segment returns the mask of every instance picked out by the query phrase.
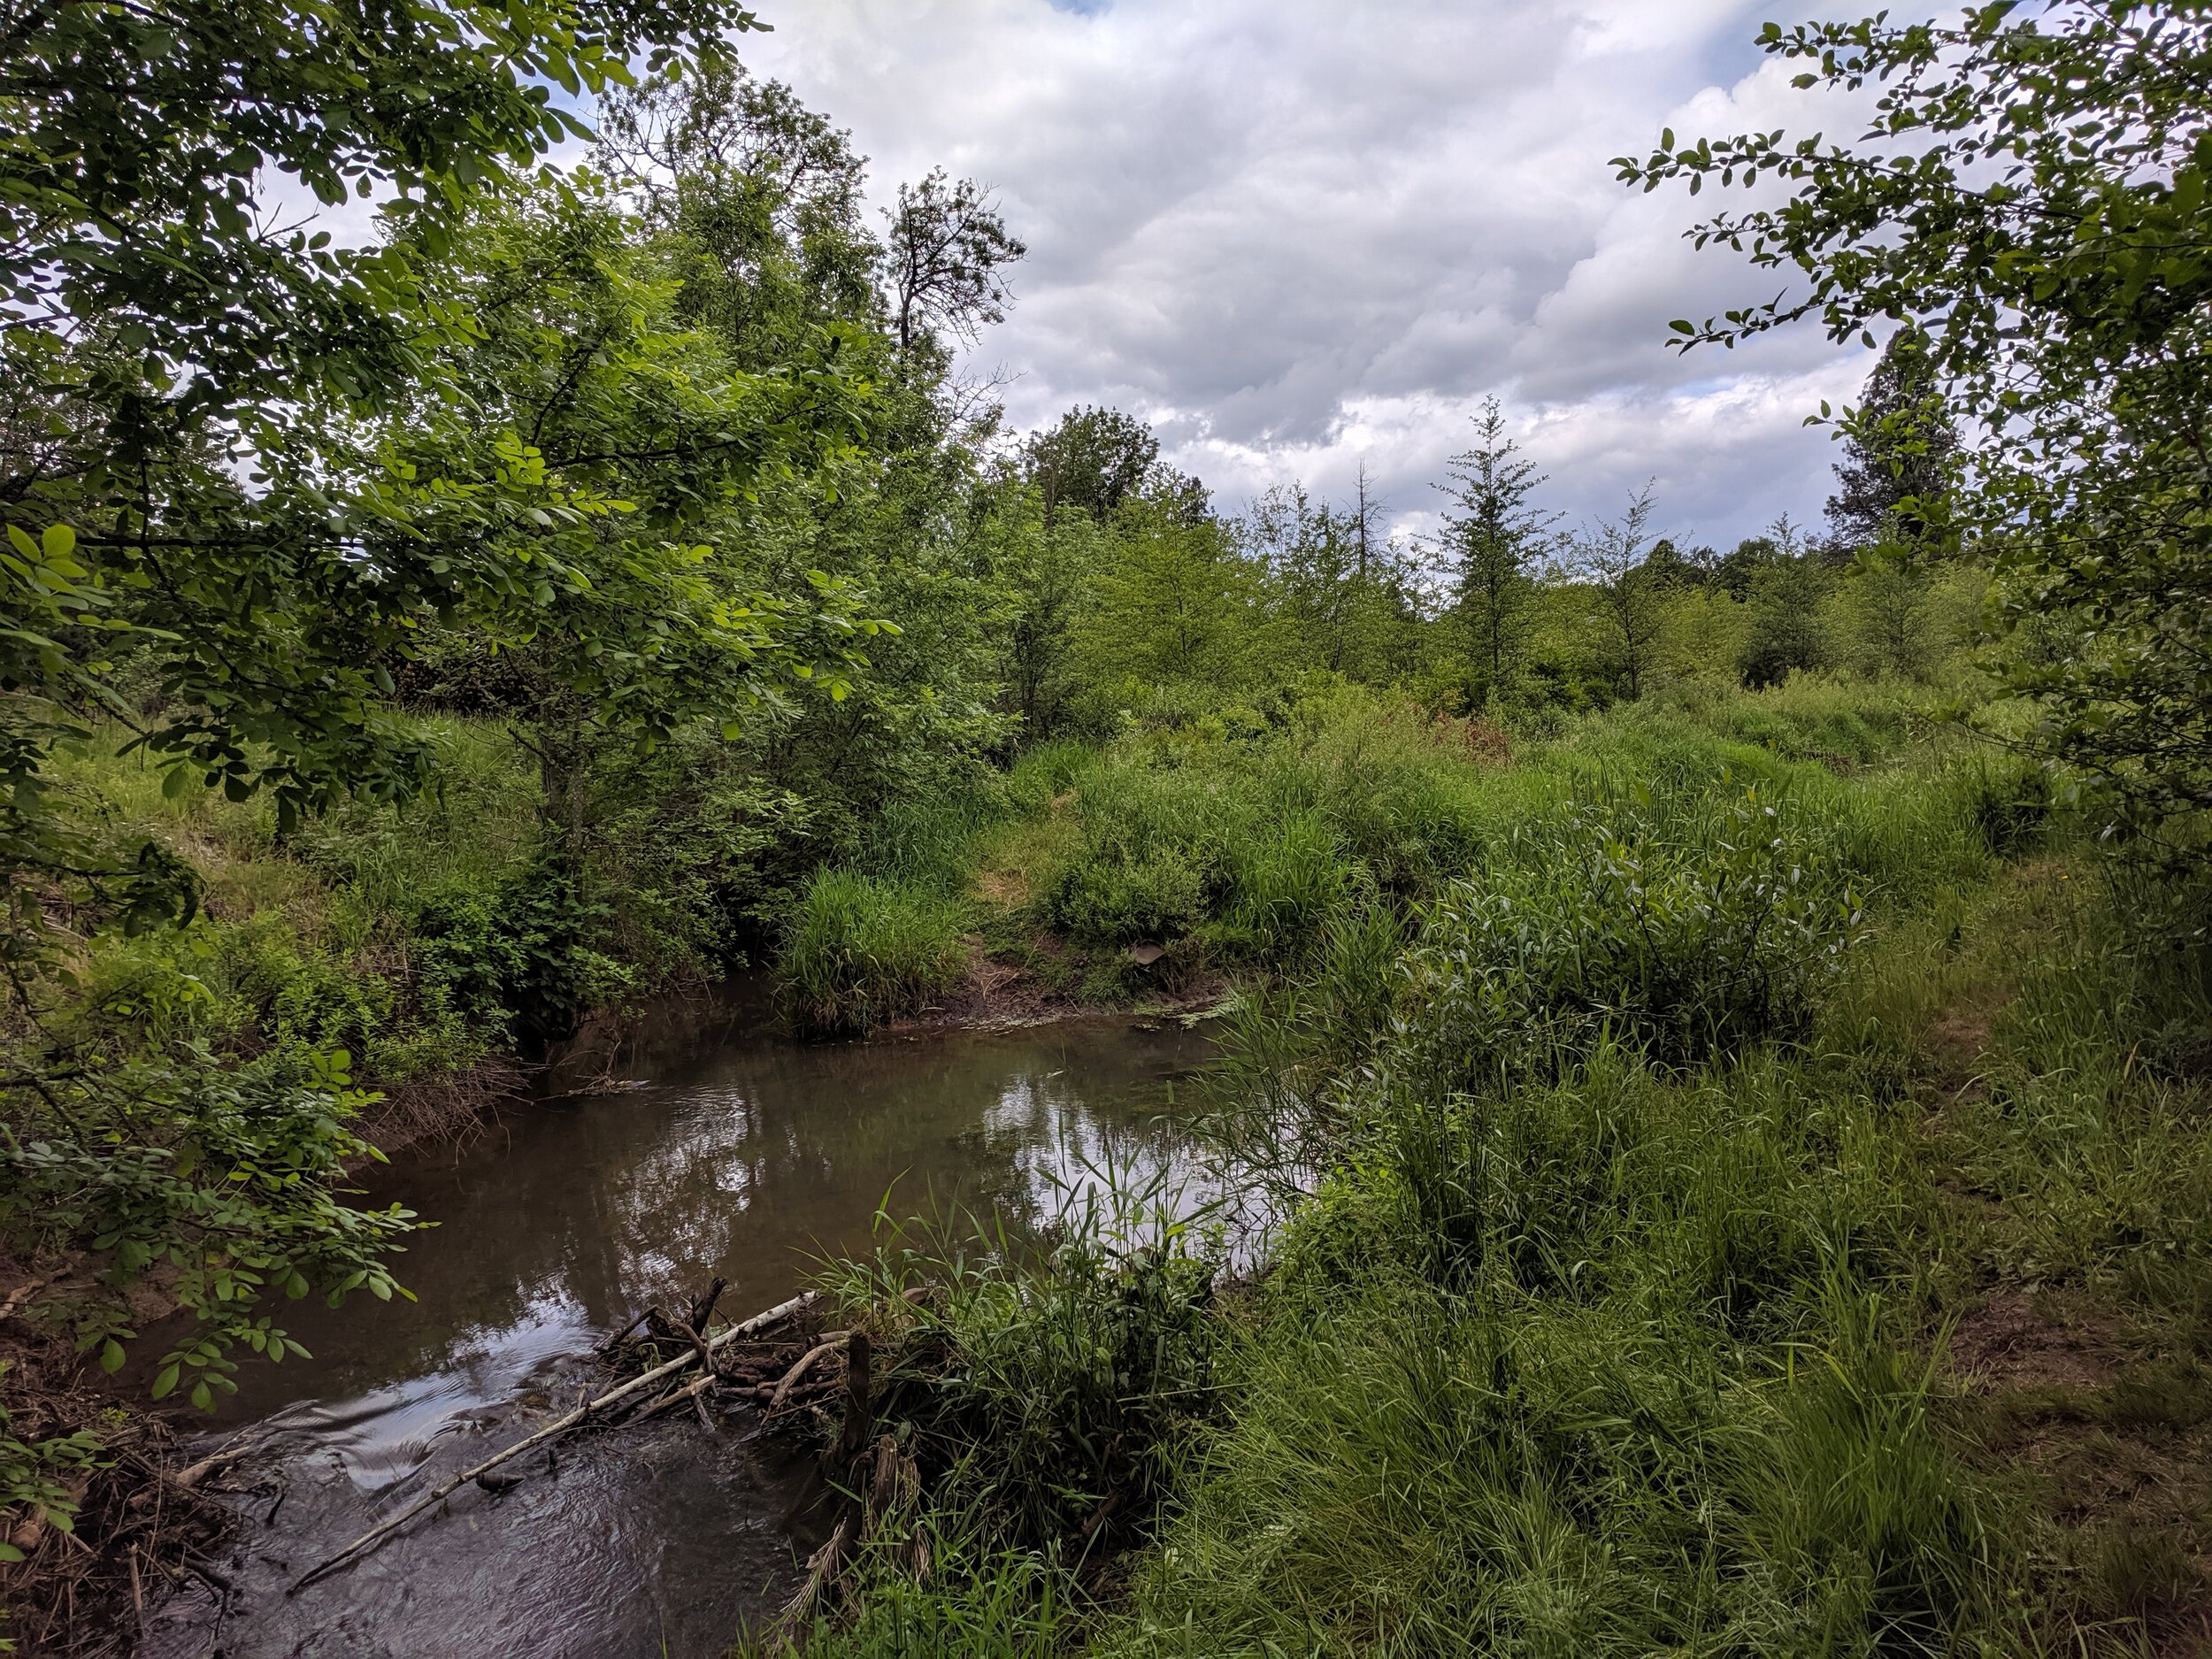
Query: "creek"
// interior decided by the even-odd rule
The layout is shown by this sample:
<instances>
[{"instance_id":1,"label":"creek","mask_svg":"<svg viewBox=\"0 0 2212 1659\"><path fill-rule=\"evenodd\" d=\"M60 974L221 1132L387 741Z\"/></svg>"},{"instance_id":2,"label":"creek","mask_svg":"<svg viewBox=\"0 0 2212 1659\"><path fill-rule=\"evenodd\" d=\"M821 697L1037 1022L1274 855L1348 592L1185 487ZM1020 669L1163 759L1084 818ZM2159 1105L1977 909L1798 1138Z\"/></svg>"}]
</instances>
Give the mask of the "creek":
<instances>
[{"instance_id":1,"label":"creek","mask_svg":"<svg viewBox=\"0 0 2212 1659\"><path fill-rule=\"evenodd\" d=\"M711 1436L686 1413L573 1437L517 1461L521 1484L493 1494L470 1486L350 1569L288 1596L289 1579L455 1472L529 1432L602 1377L591 1351L652 1302L676 1307L716 1272L731 1280L721 1310L738 1317L791 1295L822 1254L865 1251L879 1206L899 1217L957 1206L1029 1230L1106 1163L1140 1173L1177 1167L1194 1075L1211 1056L1211 1039L1175 1021L1089 1018L1005 1031L949 1030L838 1044L799 1045L776 1035L756 989L739 985L707 1002L669 1005L609 1049L574 1056L550 1075L561 1095L513 1107L470 1146L400 1157L371 1183L376 1199L399 1198L437 1226L411 1236L396 1271L417 1301L291 1303L279 1317L312 1355L276 1367L249 1356L206 1447L245 1430L261 1448L225 1478L247 1518L219 1571L228 1592L199 1584L160 1610L142 1651L152 1659L414 1659L424 1655L710 1656L781 1607L801 1574L782 1517L797 1478L741 1410Z\"/></svg>"}]
</instances>

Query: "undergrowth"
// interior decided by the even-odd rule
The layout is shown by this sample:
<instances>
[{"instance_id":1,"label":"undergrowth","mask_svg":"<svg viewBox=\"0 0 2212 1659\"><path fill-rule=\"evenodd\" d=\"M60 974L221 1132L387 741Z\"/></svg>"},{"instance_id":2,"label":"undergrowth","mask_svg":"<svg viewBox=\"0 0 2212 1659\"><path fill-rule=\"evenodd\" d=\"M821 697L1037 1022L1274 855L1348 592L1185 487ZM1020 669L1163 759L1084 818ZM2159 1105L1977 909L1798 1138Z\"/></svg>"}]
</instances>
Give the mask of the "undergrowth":
<instances>
[{"instance_id":1,"label":"undergrowth","mask_svg":"<svg viewBox=\"0 0 2212 1659\"><path fill-rule=\"evenodd\" d=\"M938 1422L941 1464L1001 1474L939 1483L902 1525L953 1540L947 1570L918 1580L910 1552L871 1558L846 1609L817 1620L810 1653L1094 1653L1118 1655L2139 1653L2200 1627L2212 1488L2186 1462L2212 1425L2212 1162L2204 1140L2208 957L2180 887L2078 844L2041 776L1909 729L1901 708L1847 711L1802 693L1704 707L1642 708L1579 724L1499 766L1443 752L1431 732L1361 709L1235 742L1141 733L1086 773L1079 848L1041 902L1124 917L1099 895L1159 893L1177 868L1180 923L1227 960L1272 964L1229 1014L1217 1127L1225 1164L1279 1200L1208 1320L1209 1385L1173 1415L1115 1419L1162 1462L1108 1571L1066 1530L1102 1486L1066 1444L1017 1453L1027 1371L987 1362L1011 1327L1033 1345L1090 1279L1033 1263L1000 1294L1013 1327L975 1318L973 1293L947 1289L930 1362L968 1403ZM2072 1395L1988 1364L1988 1310L2018 1307L2036 1331L2089 1330L2109 1349L2109 1377ZM896 1318L972 1270L926 1252L847 1281L849 1297ZM2101 1459L2197 1495L2169 1502L2086 1472ZM1299 877L1241 879L1279 848Z\"/></svg>"}]
</instances>

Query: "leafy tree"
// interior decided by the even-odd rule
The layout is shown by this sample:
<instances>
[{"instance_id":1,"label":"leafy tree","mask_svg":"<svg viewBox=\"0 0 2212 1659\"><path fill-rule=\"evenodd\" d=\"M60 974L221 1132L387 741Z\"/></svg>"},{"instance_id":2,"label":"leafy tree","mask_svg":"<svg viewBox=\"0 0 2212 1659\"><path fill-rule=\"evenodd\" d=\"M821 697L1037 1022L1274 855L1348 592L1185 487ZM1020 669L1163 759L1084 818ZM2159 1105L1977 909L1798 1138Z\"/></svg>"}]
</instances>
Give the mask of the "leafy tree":
<instances>
[{"instance_id":1,"label":"leafy tree","mask_svg":"<svg viewBox=\"0 0 2212 1659\"><path fill-rule=\"evenodd\" d=\"M1257 645L1263 593L1259 569L1241 554L1222 524L1209 516L1194 517L1179 476L1163 492L1149 491L1126 500L1116 517L1111 543L1096 583L1085 634L1095 682L1129 676L1154 684L1179 681L1225 687L1239 683Z\"/></svg>"},{"instance_id":2,"label":"leafy tree","mask_svg":"<svg viewBox=\"0 0 2212 1659\"><path fill-rule=\"evenodd\" d=\"M1160 443L1147 424L1119 411L1084 405L1068 412L1051 429L1033 435L1022 450L1025 474L1040 489L1048 524L1064 509L1079 509L1102 523L1141 487L1157 462Z\"/></svg>"},{"instance_id":3,"label":"leafy tree","mask_svg":"<svg viewBox=\"0 0 2212 1659\"><path fill-rule=\"evenodd\" d=\"M595 162L638 207L646 227L682 278L678 316L719 331L745 367L773 365L804 349L814 330L850 323L873 328L880 319L874 273L885 250L863 222L864 167L847 133L802 104L787 85L757 79L726 58L628 88L611 87L603 101Z\"/></svg>"},{"instance_id":4,"label":"leafy tree","mask_svg":"<svg viewBox=\"0 0 2212 1659\"><path fill-rule=\"evenodd\" d=\"M410 550L383 565L359 557L364 535L396 524L396 494L358 478L334 497L327 445L440 372L444 352L469 334L465 314L424 294L419 264L444 247L471 206L578 126L549 100L548 84L592 92L624 76L633 54L718 53L725 30L751 27L751 14L718 0L540 0L518 6L465 0L248 0L219 7L159 0L127 7L63 2L16 16L0 83L0 197L11 204L0 236L0 385L13 415L0 473L13 557L0 564L0 680L13 695L0 715L0 860L16 899L8 949L19 974L41 956L39 911L27 886L77 883L136 918L189 906L156 853L102 850L65 834L42 780L45 754L86 707L128 714L104 689L112 652L134 649L154 661L167 711L140 740L181 785L203 778L237 795L272 787L284 820L347 789L396 798L425 787L428 753L388 717L383 660L460 593L512 587L512 572L494 561ZM278 172L300 180L325 203L390 192L393 234L362 250L269 225L257 193ZM518 512L545 511L529 460L517 456L475 482Z\"/></svg>"},{"instance_id":5,"label":"leafy tree","mask_svg":"<svg viewBox=\"0 0 2212 1659\"><path fill-rule=\"evenodd\" d=\"M1654 545L1647 560L1655 580L1666 588L1704 588L1713 583L1720 558L1711 547L1699 547L1685 551L1671 538L1661 537Z\"/></svg>"},{"instance_id":6,"label":"leafy tree","mask_svg":"<svg viewBox=\"0 0 2212 1659\"><path fill-rule=\"evenodd\" d=\"M89 737L88 717L142 718L109 684L127 657L156 684L155 708L134 737L180 790L218 782L234 800L271 791L281 828L349 793L399 800L433 781L433 752L393 710L396 673L441 625L483 628L504 644L561 634L567 689L621 702L632 730L648 737L697 707L679 680L709 647L751 662L760 688L812 655L786 649L773 618L685 573L703 542L690 507L636 518L615 475L726 453L706 493L835 440L852 415L853 388L823 362L743 384L737 406L702 407L667 375L614 421L581 419L572 406L611 386L594 354L650 349L616 334L550 339L543 315L503 334L441 283L460 226L580 126L554 102L690 57L713 60L752 15L724 0L58 0L10 9L0 71L0 498L10 550L0 565L0 864L11 900L0 951L24 1007L61 965L44 918L66 904L79 926L188 918L191 872L157 848L73 827L58 810L47 764L55 743ZM66 1064L33 1040L0 1071L0 1221L13 1248L100 1248L108 1294L79 1308L82 1338L119 1364L129 1281L160 1263L201 1324L167 1358L163 1379L205 1400L235 1343L280 1355L288 1344L257 1307L265 1294L391 1289L377 1259L404 1212L357 1210L334 1197L359 1145L345 1056L278 1055L234 1075L194 1049L137 1057L81 1048ZM351 250L273 217L265 188L281 173L329 204L385 196L383 235ZM466 358L504 349L539 393L488 411L468 403ZM678 649L664 649L655 618L677 626Z\"/></svg>"},{"instance_id":7,"label":"leafy tree","mask_svg":"<svg viewBox=\"0 0 2212 1659\"><path fill-rule=\"evenodd\" d=\"M541 770L549 817L580 858L593 764L611 741L654 747L699 720L736 730L740 716L808 682L844 701L862 636L883 636L886 625L856 617L850 585L818 570L789 573L808 602L764 590L730 554L763 474L824 464L817 434L857 419L854 394L827 355L767 374L740 370L727 334L684 324L680 288L664 277L659 249L595 187L549 180L481 211L434 265L440 295L480 319L440 379L399 402L381 444L388 461L359 498L378 518L366 534L381 566L401 566L414 549L516 575L449 595L444 625L508 659L506 712Z\"/></svg>"},{"instance_id":8,"label":"leafy tree","mask_svg":"<svg viewBox=\"0 0 2212 1659\"><path fill-rule=\"evenodd\" d=\"M1628 699L1640 697L1655 659L1663 620L1661 585L1647 557L1650 549L1649 521L1654 510L1650 486L1633 494L1621 519L1602 522L1577 537L1570 551L1571 565L1593 588L1605 629L1609 670Z\"/></svg>"},{"instance_id":9,"label":"leafy tree","mask_svg":"<svg viewBox=\"0 0 2212 1659\"><path fill-rule=\"evenodd\" d=\"M1710 577L1714 584L1740 602L1747 601L1761 573L1783 555L1781 546L1772 535L1758 535L1743 538L1726 554L1714 562Z\"/></svg>"},{"instance_id":10,"label":"leafy tree","mask_svg":"<svg viewBox=\"0 0 2212 1659\"><path fill-rule=\"evenodd\" d=\"M1230 530L1248 557L1267 572L1274 608L1298 656L1308 664L1372 683L1386 681L1402 668L1405 653L1399 648L1416 613L1409 572L1399 551L1370 533L1363 544L1358 502L1344 511L1311 501L1301 485L1273 488L1258 497Z\"/></svg>"},{"instance_id":11,"label":"leafy tree","mask_svg":"<svg viewBox=\"0 0 2212 1659\"><path fill-rule=\"evenodd\" d=\"M889 226L885 268L896 337L902 350L941 330L972 342L983 326L1002 320L1009 296L1003 268L1025 257L1027 246L1008 230L987 190L969 179L949 186L943 170L938 167L916 185L900 185L896 210L886 210Z\"/></svg>"},{"instance_id":12,"label":"leafy tree","mask_svg":"<svg viewBox=\"0 0 2212 1659\"><path fill-rule=\"evenodd\" d=\"M1004 570L1013 600L1006 628L1004 652L1009 693L1026 736L1048 735L1063 725L1076 688L1077 631L1093 577L1104 565L1106 536L1085 512L1047 518L1041 492L1032 485L1017 490L1005 512L1008 534Z\"/></svg>"},{"instance_id":13,"label":"leafy tree","mask_svg":"<svg viewBox=\"0 0 2212 1659\"><path fill-rule=\"evenodd\" d=\"M1916 680L1926 677L1935 649L1933 609L1936 592L1931 572L1908 558L1882 556L1878 551L1863 556L1846 576L1846 592L1863 661L1873 671Z\"/></svg>"},{"instance_id":14,"label":"leafy tree","mask_svg":"<svg viewBox=\"0 0 2212 1659\"><path fill-rule=\"evenodd\" d=\"M1459 511L1445 514L1445 536L1455 588L1455 601L1484 686L1494 690L1505 685L1532 587L1531 567L1546 548L1556 517L1529 505L1530 497L1546 480L1531 462L1518 457L1518 442L1507 437L1501 408L1495 396L1486 399L1476 421L1476 445L1452 458L1448 468L1455 483L1445 487Z\"/></svg>"},{"instance_id":15,"label":"leafy tree","mask_svg":"<svg viewBox=\"0 0 2212 1659\"><path fill-rule=\"evenodd\" d=\"M2084 4L1977 5L1949 24L1868 20L1766 27L1761 42L1777 58L1802 65L1797 86L1878 90L1868 127L1854 144L1762 132L1677 147L1671 132L1646 159L1621 158L1621 178L1644 186L1786 180L1793 193L1779 204L1719 214L1690 234L1804 275L1804 288L1717 319L1674 325L1684 344L1732 342L1801 316L1816 315L1832 337L1872 340L1876 318L1902 319L1924 334L1926 360L1957 416L1978 429L1956 503L1968 541L2000 558L2000 619L2043 647L2014 650L2002 665L2013 687L2041 705L2039 744L2101 781L2120 810L2143 823L2212 804L2212 523L2203 511L2212 474L2212 375L2205 372L2212 302L2212 29L2196 4L2087 0Z\"/></svg>"},{"instance_id":16,"label":"leafy tree","mask_svg":"<svg viewBox=\"0 0 2212 1659\"><path fill-rule=\"evenodd\" d=\"M1816 562L1804 544L1803 534L1784 514L1761 541L1769 550L1752 572L1747 585L1747 627L1737 662L1744 685L1755 690L1782 683L1791 672L1823 666L1827 655L1819 617L1824 585Z\"/></svg>"},{"instance_id":17,"label":"leafy tree","mask_svg":"<svg viewBox=\"0 0 2212 1659\"><path fill-rule=\"evenodd\" d=\"M1342 672L1354 649L1355 616L1360 597L1361 555L1356 526L1325 503L1312 503L1301 485L1271 490L1255 503L1240 531L1248 550L1267 565L1279 610L1319 666Z\"/></svg>"},{"instance_id":18,"label":"leafy tree","mask_svg":"<svg viewBox=\"0 0 2212 1659\"><path fill-rule=\"evenodd\" d=\"M1732 684L1740 678L1739 664L1747 633L1746 607L1723 588L1712 584L1667 580L1663 582L1662 643L1657 663L1671 680Z\"/></svg>"}]
</instances>

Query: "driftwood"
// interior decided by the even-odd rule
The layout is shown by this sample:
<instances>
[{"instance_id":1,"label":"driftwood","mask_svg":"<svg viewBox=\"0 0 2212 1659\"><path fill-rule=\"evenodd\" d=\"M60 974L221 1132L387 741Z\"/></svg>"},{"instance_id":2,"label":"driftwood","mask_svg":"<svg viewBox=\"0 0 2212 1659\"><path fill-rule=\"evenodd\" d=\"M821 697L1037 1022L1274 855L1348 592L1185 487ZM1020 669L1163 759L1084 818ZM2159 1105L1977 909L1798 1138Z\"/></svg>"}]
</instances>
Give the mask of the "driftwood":
<instances>
[{"instance_id":1,"label":"driftwood","mask_svg":"<svg viewBox=\"0 0 2212 1659\"><path fill-rule=\"evenodd\" d=\"M720 1296L726 1286L726 1281L719 1275L715 1275L706 1291L693 1299L687 1309L685 1325L694 1331L703 1331Z\"/></svg>"},{"instance_id":2,"label":"driftwood","mask_svg":"<svg viewBox=\"0 0 2212 1659\"><path fill-rule=\"evenodd\" d=\"M266 1436L248 1432L234 1438L209 1455L187 1466L169 1478L173 1484L188 1489L196 1486L199 1481L216 1471L252 1455L262 1449L266 1441Z\"/></svg>"},{"instance_id":3,"label":"driftwood","mask_svg":"<svg viewBox=\"0 0 2212 1659\"><path fill-rule=\"evenodd\" d=\"M845 1389L846 1400L841 1434L833 1456L838 1473L846 1474L869 1442L872 1422L871 1392L871 1343L864 1331L854 1330L846 1343Z\"/></svg>"},{"instance_id":4,"label":"driftwood","mask_svg":"<svg viewBox=\"0 0 2212 1659\"><path fill-rule=\"evenodd\" d=\"M634 1423L642 1422L678 1405L695 1400L719 1379L710 1372L682 1387L672 1391L650 1402L629 1420Z\"/></svg>"},{"instance_id":5,"label":"driftwood","mask_svg":"<svg viewBox=\"0 0 2212 1659\"><path fill-rule=\"evenodd\" d=\"M662 1364L591 1400L489 1459L448 1479L398 1515L383 1523L297 1578L288 1589L288 1595L361 1557L417 1516L450 1496L456 1491L524 1453L551 1440L585 1420L591 1413L634 1394L704 1358L711 1368L712 1353L741 1336L752 1334L802 1310L815 1300L813 1293L805 1293L720 1333L695 1351Z\"/></svg>"},{"instance_id":6,"label":"driftwood","mask_svg":"<svg viewBox=\"0 0 2212 1659\"><path fill-rule=\"evenodd\" d=\"M767 1412L772 1415L780 1409L818 1361L844 1346L849 1336L848 1333L839 1333L825 1340L806 1353L795 1363L776 1386L768 1402Z\"/></svg>"}]
</instances>

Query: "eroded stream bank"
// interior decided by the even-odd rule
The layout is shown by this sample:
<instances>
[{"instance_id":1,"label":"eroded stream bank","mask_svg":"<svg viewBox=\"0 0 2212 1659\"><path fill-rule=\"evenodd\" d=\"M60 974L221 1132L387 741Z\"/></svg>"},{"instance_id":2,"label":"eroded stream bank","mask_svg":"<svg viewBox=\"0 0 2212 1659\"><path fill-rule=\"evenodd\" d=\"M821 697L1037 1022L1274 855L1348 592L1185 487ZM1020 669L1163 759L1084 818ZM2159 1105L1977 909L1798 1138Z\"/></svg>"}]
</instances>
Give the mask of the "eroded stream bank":
<instances>
[{"instance_id":1,"label":"eroded stream bank","mask_svg":"<svg viewBox=\"0 0 2212 1659\"><path fill-rule=\"evenodd\" d=\"M860 1250L887 1191L897 1214L957 1202L1032 1220L1050 1213L1055 1180L1079 1180L1103 1156L1140 1168L1174 1157L1187 1078L1210 1056L1210 1039L1178 1023L1094 1018L1003 1032L943 1031L864 1043L802 1046L770 1034L760 1007L741 989L712 1004L668 1010L616 1053L604 1076L632 1086L521 1106L465 1151L404 1158L376 1183L441 1225L411 1239L399 1274L419 1302L288 1310L311 1360L247 1368L221 1428L267 1436L267 1447L230 1479L249 1519L221 1571L233 1588L167 1609L148 1651L242 1659L485 1653L542 1655L718 1654L741 1622L772 1614L799 1576L781 1521L790 1475L736 1417L713 1441L680 1416L579 1439L517 1463L527 1478L509 1492L464 1492L357 1567L288 1598L288 1579L435 1484L576 1402L593 1347L651 1302L673 1302L718 1272L733 1281L724 1306L738 1315L788 1296L818 1252Z\"/></svg>"}]
</instances>

